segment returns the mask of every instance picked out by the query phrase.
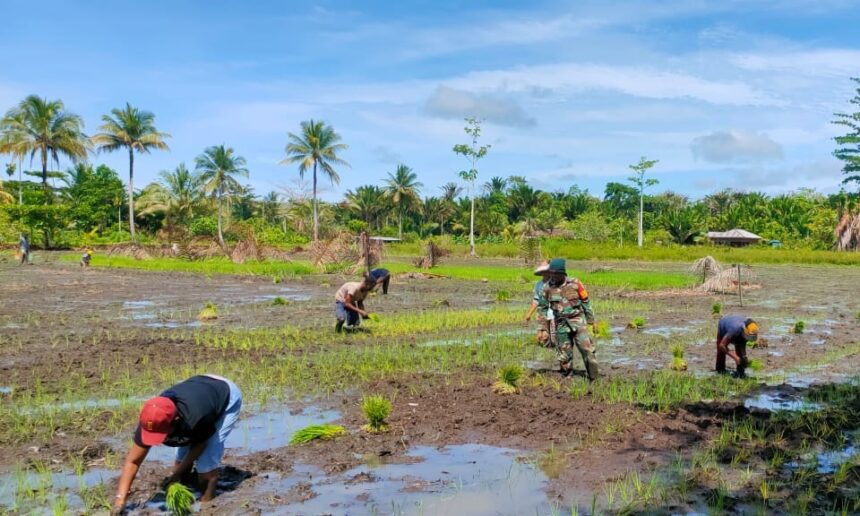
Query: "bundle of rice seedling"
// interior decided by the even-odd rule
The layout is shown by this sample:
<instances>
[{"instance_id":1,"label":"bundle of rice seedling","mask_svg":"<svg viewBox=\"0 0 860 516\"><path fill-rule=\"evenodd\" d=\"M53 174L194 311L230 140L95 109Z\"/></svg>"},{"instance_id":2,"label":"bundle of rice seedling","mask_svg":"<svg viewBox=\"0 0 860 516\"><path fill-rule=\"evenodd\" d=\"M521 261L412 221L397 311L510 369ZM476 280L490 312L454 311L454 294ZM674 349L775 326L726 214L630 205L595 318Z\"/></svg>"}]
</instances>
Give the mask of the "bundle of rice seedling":
<instances>
[{"instance_id":1,"label":"bundle of rice seedling","mask_svg":"<svg viewBox=\"0 0 860 516\"><path fill-rule=\"evenodd\" d=\"M761 360L757 359L752 359L748 361L748 367L753 371L758 372L762 370L763 368L763 363Z\"/></svg>"},{"instance_id":2,"label":"bundle of rice seedling","mask_svg":"<svg viewBox=\"0 0 860 516\"><path fill-rule=\"evenodd\" d=\"M170 514L174 516L186 516L191 514L195 499L194 494L184 485L179 482L173 482L168 487L166 493L166 505Z\"/></svg>"},{"instance_id":3,"label":"bundle of rice seedling","mask_svg":"<svg viewBox=\"0 0 860 516\"><path fill-rule=\"evenodd\" d=\"M499 394L512 394L519 391L518 383L523 374L523 369L517 365L510 365L501 368L497 372L497 380L493 385L493 391Z\"/></svg>"},{"instance_id":4,"label":"bundle of rice seedling","mask_svg":"<svg viewBox=\"0 0 860 516\"><path fill-rule=\"evenodd\" d=\"M633 329L641 329L645 327L646 323L646 319L641 316L637 316L632 319L628 324L628 328Z\"/></svg>"},{"instance_id":5,"label":"bundle of rice seedling","mask_svg":"<svg viewBox=\"0 0 860 516\"><path fill-rule=\"evenodd\" d=\"M608 338L610 335L610 327L608 321L602 320L597 322L596 326L597 326L596 330L595 337L602 338Z\"/></svg>"},{"instance_id":6,"label":"bundle of rice seedling","mask_svg":"<svg viewBox=\"0 0 860 516\"><path fill-rule=\"evenodd\" d=\"M272 300L272 305L275 306L285 306L289 304L289 301L279 295Z\"/></svg>"},{"instance_id":7,"label":"bundle of rice seedling","mask_svg":"<svg viewBox=\"0 0 860 516\"><path fill-rule=\"evenodd\" d=\"M798 334L802 334L803 333L805 329L805 325L804 321L800 320L799 320L794 323L792 330L792 333Z\"/></svg>"},{"instance_id":8,"label":"bundle of rice seedling","mask_svg":"<svg viewBox=\"0 0 860 516\"><path fill-rule=\"evenodd\" d=\"M721 303L714 303L712 306L712 314L715 315L720 315L722 310L722 306Z\"/></svg>"},{"instance_id":9,"label":"bundle of rice seedling","mask_svg":"<svg viewBox=\"0 0 860 516\"><path fill-rule=\"evenodd\" d=\"M198 320L204 321L209 320L214 320L218 318L218 314L217 307L211 301L198 313Z\"/></svg>"},{"instance_id":10,"label":"bundle of rice seedling","mask_svg":"<svg viewBox=\"0 0 860 516\"><path fill-rule=\"evenodd\" d=\"M304 444L314 440L327 440L346 435L346 431L343 426L330 424L321 424L319 425L312 425L304 428L296 432L290 440L290 445Z\"/></svg>"},{"instance_id":11,"label":"bundle of rice seedling","mask_svg":"<svg viewBox=\"0 0 860 516\"><path fill-rule=\"evenodd\" d=\"M723 271L722 267L718 261L711 256L706 256L695 261L691 267L691 272L701 275L703 279L703 283L707 281L711 277L717 275Z\"/></svg>"},{"instance_id":12,"label":"bundle of rice seedling","mask_svg":"<svg viewBox=\"0 0 860 516\"><path fill-rule=\"evenodd\" d=\"M380 395L371 395L363 398L362 403L362 409L369 423L362 426L363 430L372 433L386 432L388 428L386 420L390 414L392 406L390 401Z\"/></svg>"},{"instance_id":13,"label":"bundle of rice seedling","mask_svg":"<svg viewBox=\"0 0 860 516\"><path fill-rule=\"evenodd\" d=\"M510 300L511 298L511 292L505 289L498 289L496 292L496 301L499 302L506 302Z\"/></svg>"},{"instance_id":14,"label":"bundle of rice seedling","mask_svg":"<svg viewBox=\"0 0 860 516\"><path fill-rule=\"evenodd\" d=\"M682 344L676 344L672 350L673 358L670 367L672 370L679 371L686 371L688 367L687 363L684 359L684 350Z\"/></svg>"}]
</instances>

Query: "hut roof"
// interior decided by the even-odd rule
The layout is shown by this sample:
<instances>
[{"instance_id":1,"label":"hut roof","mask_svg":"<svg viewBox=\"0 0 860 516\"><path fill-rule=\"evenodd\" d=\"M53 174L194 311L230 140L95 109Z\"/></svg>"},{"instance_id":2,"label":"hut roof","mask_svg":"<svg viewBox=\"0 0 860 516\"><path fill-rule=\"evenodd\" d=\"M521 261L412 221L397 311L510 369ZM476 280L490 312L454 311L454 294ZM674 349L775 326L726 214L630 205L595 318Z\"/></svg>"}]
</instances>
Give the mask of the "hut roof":
<instances>
[{"instance_id":1,"label":"hut roof","mask_svg":"<svg viewBox=\"0 0 860 516\"><path fill-rule=\"evenodd\" d=\"M733 241L742 242L750 242L762 240L762 237L743 229L736 229L738 228L723 232L707 232L707 238L714 240Z\"/></svg>"}]
</instances>

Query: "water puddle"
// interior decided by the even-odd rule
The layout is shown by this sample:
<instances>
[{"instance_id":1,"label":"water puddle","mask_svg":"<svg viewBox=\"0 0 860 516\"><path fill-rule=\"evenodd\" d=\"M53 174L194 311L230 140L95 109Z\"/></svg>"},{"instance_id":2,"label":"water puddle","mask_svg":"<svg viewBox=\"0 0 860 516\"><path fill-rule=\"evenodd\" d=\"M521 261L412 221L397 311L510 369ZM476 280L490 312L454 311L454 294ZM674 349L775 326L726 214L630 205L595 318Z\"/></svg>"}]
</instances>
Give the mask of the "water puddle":
<instances>
[{"instance_id":1,"label":"water puddle","mask_svg":"<svg viewBox=\"0 0 860 516\"><path fill-rule=\"evenodd\" d=\"M10 395L12 394L14 390L12 387L6 386L0 386L0 395Z\"/></svg>"},{"instance_id":2,"label":"water puddle","mask_svg":"<svg viewBox=\"0 0 860 516\"><path fill-rule=\"evenodd\" d=\"M767 410L772 412L785 411L791 411L800 412L816 410L821 408L820 404L803 400L800 396L778 391L766 392L744 399L744 406L749 409L756 409Z\"/></svg>"},{"instance_id":3,"label":"water puddle","mask_svg":"<svg viewBox=\"0 0 860 516\"><path fill-rule=\"evenodd\" d=\"M8 508L12 513L29 514L51 514L47 507L64 507L66 511L85 512L86 504L80 495L83 491L109 482L119 475L119 470L93 469L83 472L79 475L69 472L54 473L50 472L22 471L0 474L0 512Z\"/></svg>"},{"instance_id":4,"label":"water puddle","mask_svg":"<svg viewBox=\"0 0 860 516\"><path fill-rule=\"evenodd\" d=\"M309 485L314 496L304 501L266 508L265 512L272 514L296 514L365 513L482 515L487 514L548 514L555 510L544 491L547 480L546 476L530 464L517 460L518 451L483 445L468 444L437 449L430 447L416 447L407 456L417 462L406 464L386 464L376 467L360 466L335 477L325 477L315 468L299 467L288 478L270 474L270 482L262 488L272 493L269 499L275 499L301 484Z\"/></svg>"},{"instance_id":5,"label":"water puddle","mask_svg":"<svg viewBox=\"0 0 860 516\"><path fill-rule=\"evenodd\" d=\"M860 454L860 449L852 444L840 450L834 450L822 452L816 455L816 459L817 465L816 470L820 473L834 473L842 465L853 460Z\"/></svg>"},{"instance_id":6,"label":"water puddle","mask_svg":"<svg viewBox=\"0 0 860 516\"><path fill-rule=\"evenodd\" d=\"M168 328L172 329L181 328L197 328L202 326L201 321L190 321L186 322L172 321L165 321L161 322L151 322L146 324L145 326L155 328Z\"/></svg>"}]
</instances>

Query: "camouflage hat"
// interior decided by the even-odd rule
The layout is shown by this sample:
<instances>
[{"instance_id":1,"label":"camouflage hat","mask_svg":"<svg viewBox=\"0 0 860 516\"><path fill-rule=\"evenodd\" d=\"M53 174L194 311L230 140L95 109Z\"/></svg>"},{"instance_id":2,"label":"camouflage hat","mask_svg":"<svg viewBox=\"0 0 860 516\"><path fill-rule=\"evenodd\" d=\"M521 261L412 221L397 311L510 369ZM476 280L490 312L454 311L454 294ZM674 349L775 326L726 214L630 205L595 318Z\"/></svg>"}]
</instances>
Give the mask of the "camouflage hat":
<instances>
[{"instance_id":1,"label":"camouflage hat","mask_svg":"<svg viewBox=\"0 0 860 516\"><path fill-rule=\"evenodd\" d=\"M550 261L548 271L550 273L557 273L566 274L566 260L563 258L555 258Z\"/></svg>"}]
</instances>

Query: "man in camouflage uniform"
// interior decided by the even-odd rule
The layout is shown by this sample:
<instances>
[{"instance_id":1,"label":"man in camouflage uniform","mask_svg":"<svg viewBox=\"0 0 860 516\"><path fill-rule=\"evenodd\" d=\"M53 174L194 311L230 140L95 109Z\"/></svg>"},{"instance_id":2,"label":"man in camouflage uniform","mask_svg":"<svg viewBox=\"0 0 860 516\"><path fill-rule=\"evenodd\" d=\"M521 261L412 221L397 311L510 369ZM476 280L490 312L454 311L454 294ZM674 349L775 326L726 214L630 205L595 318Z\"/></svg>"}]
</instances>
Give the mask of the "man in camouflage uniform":
<instances>
[{"instance_id":1,"label":"man in camouflage uniform","mask_svg":"<svg viewBox=\"0 0 860 516\"><path fill-rule=\"evenodd\" d=\"M543 346L547 346L549 341L548 325L546 320L547 304L542 296L542 291L549 268L549 261L545 260L535 269L534 274L541 277L534 285L532 302L525 318L528 323L536 312L538 325L536 337L538 344Z\"/></svg>"},{"instance_id":2,"label":"man in camouflage uniform","mask_svg":"<svg viewBox=\"0 0 860 516\"><path fill-rule=\"evenodd\" d=\"M595 348L586 325L591 325L596 330L596 322L589 300L587 291L580 280L567 277L565 259L556 258L550 262L546 281L542 289L541 296L549 307L547 315L552 314L550 324L556 327L556 347L561 373L566 376L572 373L573 349L574 345L582 355L589 380L598 378L598 366L595 354Z\"/></svg>"}]
</instances>

